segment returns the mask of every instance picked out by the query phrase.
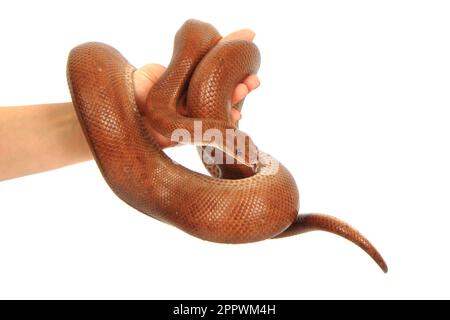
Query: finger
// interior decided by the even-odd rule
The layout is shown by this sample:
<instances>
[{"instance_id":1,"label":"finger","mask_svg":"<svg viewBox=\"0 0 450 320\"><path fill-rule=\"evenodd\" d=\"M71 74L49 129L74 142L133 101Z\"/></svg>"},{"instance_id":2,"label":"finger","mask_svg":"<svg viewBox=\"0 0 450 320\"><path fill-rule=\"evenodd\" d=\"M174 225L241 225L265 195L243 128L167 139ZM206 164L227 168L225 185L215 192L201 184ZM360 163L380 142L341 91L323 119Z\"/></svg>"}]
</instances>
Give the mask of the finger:
<instances>
[{"instance_id":1,"label":"finger","mask_svg":"<svg viewBox=\"0 0 450 320\"><path fill-rule=\"evenodd\" d=\"M158 132L150 125L146 122L144 122L144 124L152 137L153 137L156 143L163 149L174 145L175 143L173 142L168 138L162 135Z\"/></svg>"},{"instance_id":2,"label":"finger","mask_svg":"<svg viewBox=\"0 0 450 320\"><path fill-rule=\"evenodd\" d=\"M241 83L237 85L233 93L232 99L232 103L233 105L244 99L249 92L249 91L246 84L242 83Z\"/></svg>"},{"instance_id":3,"label":"finger","mask_svg":"<svg viewBox=\"0 0 450 320\"><path fill-rule=\"evenodd\" d=\"M242 40L253 41L253 40L255 37L255 32L249 29L243 29L233 32L226 36L221 39L221 41L238 40Z\"/></svg>"},{"instance_id":4,"label":"finger","mask_svg":"<svg viewBox=\"0 0 450 320\"><path fill-rule=\"evenodd\" d=\"M166 69L165 67L159 64L153 63L149 63L151 64L147 64L136 70L136 72L140 73L146 78L153 84L157 81Z\"/></svg>"},{"instance_id":5,"label":"finger","mask_svg":"<svg viewBox=\"0 0 450 320\"><path fill-rule=\"evenodd\" d=\"M256 74L253 74L249 76L242 82L246 85L249 92L253 90L254 90L260 86L260 81Z\"/></svg>"},{"instance_id":6,"label":"finger","mask_svg":"<svg viewBox=\"0 0 450 320\"><path fill-rule=\"evenodd\" d=\"M150 89L153 85L159 78L165 70L166 68L161 65L151 63L153 64L148 64L136 70L133 74L134 85L136 102L139 108L143 108L145 103L146 97Z\"/></svg>"},{"instance_id":7,"label":"finger","mask_svg":"<svg viewBox=\"0 0 450 320\"><path fill-rule=\"evenodd\" d=\"M231 119L234 124L235 124L240 120L242 116L240 112L236 109L232 108L231 111Z\"/></svg>"}]
</instances>

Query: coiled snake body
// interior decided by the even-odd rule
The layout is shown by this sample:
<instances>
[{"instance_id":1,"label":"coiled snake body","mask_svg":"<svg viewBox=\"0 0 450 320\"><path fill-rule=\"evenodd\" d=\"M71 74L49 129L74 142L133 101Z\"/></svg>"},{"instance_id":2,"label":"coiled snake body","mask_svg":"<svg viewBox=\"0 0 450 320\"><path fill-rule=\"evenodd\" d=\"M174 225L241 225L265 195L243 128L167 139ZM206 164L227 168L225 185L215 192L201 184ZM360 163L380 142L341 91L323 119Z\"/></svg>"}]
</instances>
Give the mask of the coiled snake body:
<instances>
[{"instance_id":1,"label":"coiled snake body","mask_svg":"<svg viewBox=\"0 0 450 320\"><path fill-rule=\"evenodd\" d=\"M139 109L135 101L132 75L135 70L118 51L107 45L99 43L86 43L74 48L69 55L67 70L68 80L73 102L80 122L95 159L107 183L120 198L139 211L177 227L194 236L211 241L227 243L243 243L293 235L313 230L324 230L343 236L358 245L370 255L386 273L387 267L381 256L368 240L349 225L333 217L319 214L298 215L299 195L294 179L285 167L267 154L257 150L257 157L252 160L249 156L253 143L247 135L239 130L230 120L231 97L234 87L250 74L256 73L259 67L259 51L252 42L237 40L218 43L222 36L211 25L190 19L177 32L172 60L166 71L151 89L144 109ZM172 139L175 131L192 134L198 129L195 123L201 123L200 133L201 139L190 141L206 149L210 144L210 156L222 151L236 160L233 164L221 164L216 160L227 157L216 157L214 162L204 163L212 176L206 176L192 171L174 162L161 150L147 130L144 121L160 133ZM222 147L215 139L206 139L210 128L231 139L231 146ZM177 107L185 98L189 116L183 116L177 112ZM238 148L237 141L243 137L244 150Z\"/></svg>"}]
</instances>

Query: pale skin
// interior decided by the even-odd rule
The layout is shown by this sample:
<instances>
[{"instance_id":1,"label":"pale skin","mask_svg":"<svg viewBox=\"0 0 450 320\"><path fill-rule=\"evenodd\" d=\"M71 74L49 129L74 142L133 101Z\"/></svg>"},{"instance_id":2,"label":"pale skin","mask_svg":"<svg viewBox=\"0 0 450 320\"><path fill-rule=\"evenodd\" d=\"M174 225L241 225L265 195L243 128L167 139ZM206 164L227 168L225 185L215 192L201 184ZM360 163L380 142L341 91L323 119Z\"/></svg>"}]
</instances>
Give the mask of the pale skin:
<instances>
[{"instance_id":1,"label":"pale skin","mask_svg":"<svg viewBox=\"0 0 450 320\"><path fill-rule=\"evenodd\" d=\"M78 121L72 103L65 103L45 104L28 106L4 107L0 108L0 181L54 169L89 160L93 158ZM165 71L165 67L158 64L148 64L136 70L134 74L135 96L138 106L144 106L147 94L152 86ZM238 84L233 93L232 102L237 103L246 97L250 92L258 87L260 82L256 75L250 75L242 83ZM244 29L232 33L225 37L221 41L234 39L253 40L256 34L250 30ZM172 145L170 140L150 128L150 132L161 147L166 148ZM242 117L239 111L231 109L231 119L236 122ZM179 112L185 113L182 107Z\"/></svg>"}]
</instances>

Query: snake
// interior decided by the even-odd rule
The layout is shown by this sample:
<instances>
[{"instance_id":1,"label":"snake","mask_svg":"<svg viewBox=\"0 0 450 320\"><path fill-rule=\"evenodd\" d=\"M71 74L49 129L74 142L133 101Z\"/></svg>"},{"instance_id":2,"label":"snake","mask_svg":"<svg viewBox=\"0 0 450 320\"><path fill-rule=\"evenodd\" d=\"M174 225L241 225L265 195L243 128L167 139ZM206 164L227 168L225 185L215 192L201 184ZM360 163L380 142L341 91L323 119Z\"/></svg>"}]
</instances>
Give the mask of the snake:
<instances>
[{"instance_id":1,"label":"snake","mask_svg":"<svg viewBox=\"0 0 450 320\"><path fill-rule=\"evenodd\" d=\"M142 213L178 228L195 237L212 242L233 244L246 243L292 236L315 230L330 232L349 240L361 248L387 273L388 268L383 258L373 245L358 231L348 224L332 216L317 213L299 214L299 192L295 180L286 167L273 157L259 149L249 135L241 130L231 119L231 108L241 110L243 102L232 104L233 89L249 75L257 73L260 65L260 51L252 41L235 39L226 41L211 24L192 19L185 22L176 33L171 61L166 70L150 89L145 104L138 106L135 98L133 76L136 68L127 61L121 53L111 46L100 42L87 42L74 47L69 53L66 72L73 104L85 137L100 171L112 191L123 201ZM192 144L196 146L209 175L191 170L171 159L157 143L149 128L180 144ZM179 106L185 104L186 114L179 113Z\"/></svg>"}]
</instances>

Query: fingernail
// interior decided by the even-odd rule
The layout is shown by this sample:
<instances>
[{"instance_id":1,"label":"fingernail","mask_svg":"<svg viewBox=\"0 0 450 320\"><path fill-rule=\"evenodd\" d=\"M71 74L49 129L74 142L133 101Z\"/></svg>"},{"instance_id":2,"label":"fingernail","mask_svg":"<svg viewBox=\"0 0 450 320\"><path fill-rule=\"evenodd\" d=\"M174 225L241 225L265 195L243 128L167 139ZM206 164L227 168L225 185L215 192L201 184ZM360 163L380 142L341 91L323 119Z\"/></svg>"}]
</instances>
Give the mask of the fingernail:
<instances>
[{"instance_id":1,"label":"fingernail","mask_svg":"<svg viewBox=\"0 0 450 320\"><path fill-rule=\"evenodd\" d=\"M251 35L252 42L255 38L256 36L256 33L254 31L250 30L248 30Z\"/></svg>"},{"instance_id":2,"label":"fingernail","mask_svg":"<svg viewBox=\"0 0 450 320\"><path fill-rule=\"evenodd\" d=\"M241 29L241 33L243 31L247 33L249 38L250 38L251 41L255 38L256 34L253 30L249 29Z\"/></svg>"}]
</instances>

